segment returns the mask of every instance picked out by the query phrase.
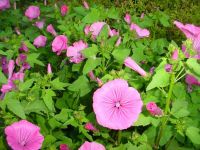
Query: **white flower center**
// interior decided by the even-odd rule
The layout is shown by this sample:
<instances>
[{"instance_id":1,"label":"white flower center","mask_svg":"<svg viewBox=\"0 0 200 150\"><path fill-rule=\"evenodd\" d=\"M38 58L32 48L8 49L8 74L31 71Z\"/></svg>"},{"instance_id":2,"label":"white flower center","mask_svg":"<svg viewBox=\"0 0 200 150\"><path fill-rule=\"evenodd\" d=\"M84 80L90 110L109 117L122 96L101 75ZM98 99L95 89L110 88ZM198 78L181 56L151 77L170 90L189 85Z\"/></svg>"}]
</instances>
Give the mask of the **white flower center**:
<instances>
[{"instance_id":1,"label":"white flower center","mask_svg":"<svg viewBox=\"0 0 200 150\"><path fill-rule=\"evenodd\" d=\"M121 105L120 104L120 103L121 102L116 102L115 105L118 109Z\"/></svg>"}]
</instances>

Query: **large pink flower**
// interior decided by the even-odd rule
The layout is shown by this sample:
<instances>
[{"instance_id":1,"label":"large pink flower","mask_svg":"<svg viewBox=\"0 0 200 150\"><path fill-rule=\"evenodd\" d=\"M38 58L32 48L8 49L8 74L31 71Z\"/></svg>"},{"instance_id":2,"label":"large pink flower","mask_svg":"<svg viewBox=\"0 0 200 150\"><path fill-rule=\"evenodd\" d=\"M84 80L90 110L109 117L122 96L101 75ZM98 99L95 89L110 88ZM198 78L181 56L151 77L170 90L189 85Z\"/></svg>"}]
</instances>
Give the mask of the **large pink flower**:
<instances>
[{"instance_id":1,"label":"large pink flower","mask_svg":"<svg viewBox=\"0 0 200 150\"><path fill-rule=\"evenodd\" d=\"M10 1L8 0L0 0L0 10L4 10L5 9L10 8Z\"/></svg>"},{"instance_id":2,"label":"large pink flower","mask_svg":"<svg viewBox=\"0 0 200 150\"><path fill-rule=\"evenodd\" d=\"M127 81L126 81L122 79L116 79L105 83L100 89L96 90L93 96L93 108L96 115L97 122L101 125L110 129L119 130L127 129L127 128L131 127L136 120L137 120L140 113L142 109L142 105L143 105L140 95L137 90L131 87L129 87Z\"/></svg>"},{"instance_id":3,"label":"large pink flower","mask_svg":"<svg viewBox=\"0 0 200 150\"><path fill-rule=\"evenodd\" d=\"M200 27L196 26L195 26L192 24L187 24L185 25L180 22L176 21L174 21L174 24L184 33L187 38L192 40L193 44L193 48L196 50L197 54L195 57L195 58L200 59Z\"/></svg>"},{"instance_id":4,"label":"large pink flower","mask_svg":"<svg viewBox=\"0 0 200 150\"><path fill-rule=\"evenodd\" d=\"M60 55L63 50L67 50L67 42L68 40L66 36L64 35L58 35L60 36L56 36L52 43L52 51L57 53L57 55Z\"/></svg>"},{"instance_id":5,"label":"large pink flower","mask_svg":"<svg viewBox=\"0 0 200 150\"><path fill-rule=\"evenodd\" d=\"M79 63L83 61L85 59L83 55L82 56L81 51L88 47L87 43L85 43L81 40L77 42L75 42L74 41L73 46L69 46L67 49L67 56L70 57L70 61L75 63Z\"/></svg>"},{"instance_id":6,"label":"large pink flower","mask_svg":"<svg viewBox=\"0 0 200 150\"><path fill-rule=\"evenodd\" d=\"M127 57L124 61L124 65L139 73L141 76L147 76L147 73L134 61L131 57Z\"/></svg>"},{"instance_id":7,"label":"large pink flower","mask_svg":"<svg viewBox=\"0 0 200 150\"><path fill-rule=\"evenodd\" d=\"M143 29L136 24L132 23L131 22L130 28L131 32L133 30L135 30L138 37L138 38L149 37L150 34L149 30L145 29Z\"/></svg>"},{"instance_id":8,"label":"large pink flower","mask_svg":"<svg viewBox=\"0 0 200 150\"><path fill-rule=\"evenodd\" d=\"M31 20L39 17L40 13L40 8L36 6L30 6L26 9L25 14L25 16L29 18Z\"/></svg>"},{"instance_id":9,"label":"large pink flower","mask_svg":"<svg viewBox=\"0 0 200 150\"><path fill-rule=\"evenodd\" d=\"M37 48L44 47L46 44L47 38L45 36L41 35L40 35L34 39L34 41L33 46L34 44Z\"/></svg>"},{"instance_id":10,"label":"large pink flower","mask_svg":"<svg viewBox=\"0 0 200 150\"><path fill-rule=\"evenodd\" d=\"M21 121L13 123L12 125L6 127L5 129L5 133L7 137L6 138L8 145L14 150L38 150L41 148L44 138L41 134L40 132L40 128L37 126L25 120L21 120Z\"/></svg>"},{"instance_id":11,"label":"large pink flower","mask_svg":"<svg viewBox=\"0 0 200 150\"><path fill-rule=\"evenodd\" d=\"M105 147L101 144L94 142L87 142L87 141L77 150L106 150Z\"/></svg>"},{"instance_id":12,"label":"large pink flower","mask_svg":"<svg viewBox=\"0 0 200 150\"><path fill-rule=\"evenodd\" d=\"M99 34L101 31L103 27L106 23L104 22L96 22L94 23L90 26L89 31L91 32L92 36L93 39L97 39L96 38Z\"/></svg>"}]
</instances>

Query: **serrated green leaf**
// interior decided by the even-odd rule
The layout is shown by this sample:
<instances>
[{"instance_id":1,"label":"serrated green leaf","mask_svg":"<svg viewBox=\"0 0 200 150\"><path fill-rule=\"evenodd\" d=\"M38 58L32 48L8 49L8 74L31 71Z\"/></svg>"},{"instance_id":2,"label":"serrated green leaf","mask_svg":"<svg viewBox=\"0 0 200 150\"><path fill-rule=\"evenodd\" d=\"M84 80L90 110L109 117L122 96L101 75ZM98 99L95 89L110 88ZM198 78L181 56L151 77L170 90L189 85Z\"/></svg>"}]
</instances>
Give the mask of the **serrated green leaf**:
<instances>
[{"instance_id":1,"label":"serrated green leaf","mask_svg":"<svg viewBox=\"0 0 200 150\"><path fill-rule=\"evenodd\" d=\"M72 83L68 88L71 92L72 91L80 92L80 96L84 96L85 95L91 91L90 85L88 79L84 76L80 76L77 80Z\"/></svg>"},{"instance_id":2,"label":"serrated green leaf","mask_svg":"<svg viewBox=\"0 0 200 150\"><path fill-rule=\"evenodd\" d=\"M22 119L26 119L26 118L25 114L24 109L21 104L19 100L15 99L18 97L16 97L16 93L12 92L11 93L7 93L6 97L4 99L6 102L7 108L16 115Z\"/></svg>"},{"instance_id":3,"label":"serrated green leaf","mask_svg":"<svg viewBox=\"0 0 200 150\"><path fill-rule=\"evenodd\" d=\"M33 50L37 51L37 50L34 45L27 40L23 42L25 43L25 44L29 49L33 49Z\"/></svg>"},{"instance_id":4,"label":"serrated green leaf","mask_svg":"<svg viewBox=\"0 0 200 150\"><path fill-rule=\"evenodd\" d=\"M96 9L92 9L90 13L89 13L84 17L82 21L85 23L93 23L99 20L100 18L100 12Z\"/></svg>"},{"instance_id":5,"label":"serrated green leaf","mask_svg":"<svg viewBox=\"0 0 200 150\"><path fill-rule=\"evenodd\" d=\"M164 145L169 141L173 134L172 127L170 126L166 126L164 130L163 129L163 134L160 140L160 141L159 145L163 146Z\"/></svg>"},{"instance_id":6,"label":"serrated green leaf","mask_svg":"<svg viewBox=\"0 0 200 150\"><path fill-rule=\"evenodd\" d=\"M140 114L138 119L134 124L134 126L146 126L150 124L151 122L151 117L147 117L142 114Z\"/></svg>"},{"instance_id":7,"label":"serrated green leaf","mask_svg":"<svg viewBox=\"0 0 200 150\"><path fill-rule=\"evenodd\" d=\"M66 83L60 82L59 78L58 78L54 79L54 80L50 82L51 85L54 90L66 90L63 88L69 86L69 83Z\"/></svg>"},{"instance_id":8,"label":"serrated green leaf","mask_svg":"<svg viewBox=\"0 0 200 150\"><path fill-rule=\"evenodd\" d=\"M56 96L55 92L50 89L47 89L42 92L44 92L43 95L43 99L45 104L50 111L53 112L55 111L54 104L54 102L52 98L54 96Z\"/></svg>"},{"instance_id":9,"label":"serrated green leaf","mask_svg":"<svg viewBox=\"0 0 200 150\"><path fill-rule=\"evenodd\" d=\"M187 128L186 133L187 137L189 137L189 138L192 142L194 144L198 144L199 146L200 142L200 139L199 141L200 137L200 132L199 134L200 129L192 126L191 126Z\"/></svg>"},{"instance_id":10,"label":"serrated green leaf","mask_svg":"<svg viewBox=\"0 0 200 150\"><path fill-rule=\"evenodd\" d=\"M122 48L119 48L115 49L112 53L113 56L119 63L123 63L125 58L129 56L130 52L130 49Z\"/></svg>"},{"instance_id":11,"label":"serrated green leaf","mask_svg":"<svg viewBox=\"0 0 200 150\"><path fill-rule=\"evenodd\" d=\"M98 52L98 48L97 45L93 44L92 43L92 47L87 48L81 51L81 53L85 56L83 57L90 58L94 58Z\"/></svg>"},{"instance_id":12,"label":"serrated green leaf","mask_svg":"<svg viewBox=\"0 0 200 150\"><path fill-rule=\"evenodd\" d=\"M188 107L188 103L189 102L185 101L180 100L182 101L176 100L177 101L173 102L171 111L172 115L176 117L176 118L180 118L183 117L188 116L190 112L189 112L187 108Z\"/></svg>"},{"instance_id":13,"label":"serrated green leaf","mask_svg":"<svg viewBox=\"0 0 200 150\"><path fill-rule=\"evenodd\" d=\"M32 112L40 114L44 114L41 112L47 113L47 109L43 101L41 100L36 100L31 102L30 102L25 105L24 106L24 110L26 114L30 114Z\"/></svg>"},{"instance_id":14,"label":"serrated green leaf","mask_svg":"<svg viewBox=\"0 0 200 150\"><path fill-rule=\"evenodd\" d=\"M101 64L101 59L99 58L94 58L96 59L91 58L87 60L85 65L84 66L83 70L83 74L87 74L88 73L94 69Z\"/></svg>"},{"instance_id":15,"label":"serrated green leaf","mask_svg":"<svg viewBox=\"0 0 200 150\"><path fill-rule=\"evenodd\" d=\"M152 80L148 85L146 89L147 91L152 89L156 87L165 87L169 85L170 75L169 73L165 71L164 67L166 63L166 60L162 60L164 61L160 63L160 64L155 71L156 71L156 72L153 77Z\"/></svg>"},{"instance_id":16,"label":"serrated green leaf","mask_svg":"<svg viewBox=\"0 0 200 150\"><path fill-rule=\"evenodd\" d=\"M3 84L7 83L7 79L3 73L2 74L2 70L0 70L0 83L4 83Z\"/></svg>"},{"instance_id":17,"label":"serrated green leaf","mask_svg":"<svg viewBox=\"0 0 200 150\"><path fill-rule=\"evenodd\" d=\"M27 62L31 65L29 66L34 67L34 64L37 64L41 66L46 66L42 63L44 62L41 62L41 61L36 58L38 58L40 54L36 53L31 53L33 54L29 54L27 57Z\"/></svg>"},{"instance_id":18,"label":"serrated green leaf","mask_svg":"<svg viewBox=\"0 0 200 150\"><path fill-rule=\"evenodd\" d=\"M25 91L29 89L33 83L35 79L30 79L22 83L20 83L19 87L20 91Z\"/></svg>"}]
</instances>

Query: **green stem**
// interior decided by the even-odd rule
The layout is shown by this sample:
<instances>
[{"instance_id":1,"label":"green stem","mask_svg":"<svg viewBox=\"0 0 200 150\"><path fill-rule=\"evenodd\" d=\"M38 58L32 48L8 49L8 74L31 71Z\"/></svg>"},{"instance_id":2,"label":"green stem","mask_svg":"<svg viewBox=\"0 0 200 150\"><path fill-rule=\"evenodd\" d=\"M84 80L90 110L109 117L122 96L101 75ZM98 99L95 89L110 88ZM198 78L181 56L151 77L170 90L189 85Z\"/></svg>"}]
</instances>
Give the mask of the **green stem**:
<instances>
[{"instance_id":1,"label":"green stem","mask_svg":"<svg viewBox=\"0 0 200 150\"><path fill-rule=\"evenodd\" d=\"M156 140L154 149L157 150L159 147L160 140L162 136L163 132L164 129L166 124L167 124L168 119L168 115L167 114L169 113L170 109L171 98L174 85L175 78L175 74L172 72L171 76L170 85L167 97L166 102L164 113L166 115L162 118L161 122L161 126L160 126L158 134Z\"/></svg>"},{"instance_id":2,"label":"green stem","mask_svg":"<svg viewBox=\"0 0 200 150\"><path fill-rule=\"evenodd\" d=\"M118 136L117 143L119 146L121 141L121 136L122 132L120 129L118 132Z\"/></svg>"}]
</instances>

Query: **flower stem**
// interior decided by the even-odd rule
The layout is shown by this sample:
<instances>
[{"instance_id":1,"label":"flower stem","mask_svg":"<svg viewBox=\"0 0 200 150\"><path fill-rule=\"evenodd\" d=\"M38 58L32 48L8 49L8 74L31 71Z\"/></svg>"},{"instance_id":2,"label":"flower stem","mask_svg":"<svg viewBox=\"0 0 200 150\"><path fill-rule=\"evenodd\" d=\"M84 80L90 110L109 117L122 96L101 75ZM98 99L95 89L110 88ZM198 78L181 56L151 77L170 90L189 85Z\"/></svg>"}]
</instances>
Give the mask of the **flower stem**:
<instances>
[{"instance_id":1,"label":"flower stem","mask_svg":"<svg viewBox=\"0 0 200 150\"><path fill-rule=\"evenodd\" d=\"M162 118L161 122L161 126L160 126L158 134L156 140L154 149L157 150L159 147L159 145L163 132L164 129L166 124L167 124L168 119L168 115L167 114L169 113L170 109L171 98L174 85L175 81L175 74L172 72L171 76L169 89L167 97L166 102L164 113L166 115Z\"/></svg>"},{"instance_id":2,"label":"flower stem","mask_svg":"<svg viewBox=\"0 0 200 150\"><path fill-rule=\"evenodd\" d=\"M119 146L121 141L121 136L122 132L120 129L118 132L118 136L117 143Z\"/></svg>"}]
</instances>

